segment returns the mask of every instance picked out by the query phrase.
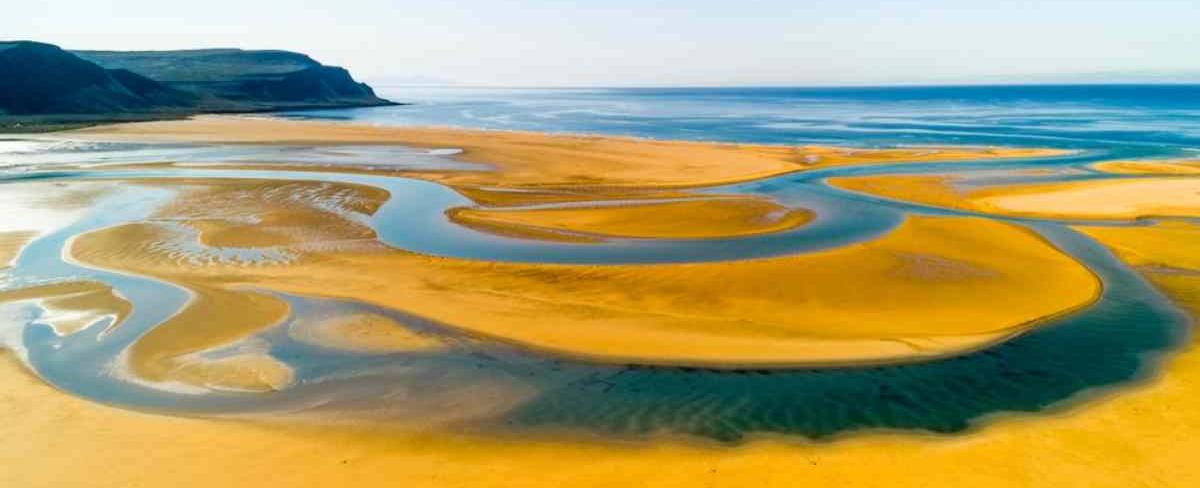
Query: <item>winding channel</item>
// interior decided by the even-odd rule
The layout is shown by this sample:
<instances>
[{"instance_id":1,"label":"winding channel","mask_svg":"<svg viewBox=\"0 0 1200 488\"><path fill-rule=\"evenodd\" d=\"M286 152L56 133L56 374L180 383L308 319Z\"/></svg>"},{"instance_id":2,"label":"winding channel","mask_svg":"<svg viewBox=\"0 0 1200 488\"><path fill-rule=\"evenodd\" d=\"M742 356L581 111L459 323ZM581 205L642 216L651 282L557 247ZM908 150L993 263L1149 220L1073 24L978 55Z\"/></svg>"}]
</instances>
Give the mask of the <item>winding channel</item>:
<instances>
[{"instance_id":1,"label":"winding channel","mask_svg":"<svg viewBox=\"0 0 1200 488\"><path fill-rule=\"evenodd\" d=\"M823 438L861 429L907 429L950 433L967 429L997 412L1044 412L1103 388L1117 387L1147 376L1187 331L1187 318L1138 275L1094 241L1068 228L1071 222L988 216L1028 227L1096 273L1104 285L1098 302L999 345L957 357L904 365L810 369L721 371L691 368L596 364L559 358L475 338L419 316L354 302L278 294L292 307L285 322L260 334L272 354L295 369L295 386L276 392L192 391L141 382L120 371L118 358L141 336L179 311L189 301L190 291L164 281L83 266L64 256L72 238L92 230L145 219L174 196L170 190L130 187L106 196L77 222L36 239L24 249L0 288L64 280L92 280L108 284L134 306L120 328L92 327L60 337L30 308L21 340L28 363L44 380L74 395L126 408L185 415L232 415L289 412L340 412L362 410L375 399L430 395L427 412L442 407L429 385L448 390L492 384L507 388L515 384L532 393L509 410L474 422L476 428L503 431L569 428L627 437L667 431L733 442L755 432ZM10 172L0 184L37 178L52 180L170 178L240 178L351 183L386 189L392 197L366 222L386 245L416 253L492 261L611 264L717 261L805 253L865 241L889 232L909 214L966 216L974 213L894 201L835 189L822 181L833 176L897 173L975 172L1037 168L1054 170L1047 174L1003 178L1042 181L1108 177L1082 168L1098 160L1162 155L1160 150L1133 148L1038 160L841 168L799 173L704 190L708 192L763 195L785 206L813 209L816 219L797 229L766 235L710 240L612 239L596 244L545 242L496 236L457 225L445 218L446 209L472 203L446 186L409 178L356 173L181 168ZM383 315L444 337L450 348L370 355L308 346L283 332L292 321L314 316L365 312ZM243 154L254 149L180 146L166 149L127 147L106 162L255 160L279 155ZM293 147L303 163L340 163L367 155L406 161L415 166L458 164L442 156L391 148L359 148L340 155L315 155ZM406 411L371 415L413 415ZM1103 225L1141 225L1113 221Z\"/></svg>"}]
</instances>

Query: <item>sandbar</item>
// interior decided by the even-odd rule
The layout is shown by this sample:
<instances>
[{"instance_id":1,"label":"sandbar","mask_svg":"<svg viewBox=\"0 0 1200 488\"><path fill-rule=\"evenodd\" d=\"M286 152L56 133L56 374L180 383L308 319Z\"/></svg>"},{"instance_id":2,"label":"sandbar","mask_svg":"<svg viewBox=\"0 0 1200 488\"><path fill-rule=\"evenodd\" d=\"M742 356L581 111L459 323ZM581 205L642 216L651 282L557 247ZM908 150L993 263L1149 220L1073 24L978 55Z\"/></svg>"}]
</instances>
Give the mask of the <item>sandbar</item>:
<instances>
[{"instance_id":1,"label":"sandbar","mask_svg":"<svg viewBox=\"0 0 1200 488\"><path fill-rule=\"evenodd\" d=\"M453 433L441 430L411 432L377 424L326 426L264 421L245 422L150 415L108 407L63 394L23 371L11 356L0 364L0 415L13 420L0 425L0 437L22 441L0 443L0 486L86 486L99 488L167 484L175 486L251 485L264 488L351 484L365 488L402 485L415 487L544 486L728 486L793 487L799 484L874 488L883 478L896 485L1003 487L1022 485L1117 488L1200 485L1193 453L1200 449L1200 436L1191 431L1200 423L1200 408L1191 408L1200 390L1200 355L1191 349L1170 360L1163 378L1116 397L1106 398L1065 414L1028 419L1000 418L981 430L957 436L863 433L831 442L816 443L768 437L752 439L737 446L719 446L683 439L657 438L652 442L610 442L537 436L514 438ZM62 459L72 459L70 469L62 469ZM1192 310L1200 313L1200 300L1192 302Z\"/></svg>"},{"instance_id":2,"label":"sandbar","mask_svg":"<svg viewBox=\"0 0 1200 488\"><path fill-rule=\"evenodd\" d=\"M1135 219L1143 217L1176 216L1200 216L1200 178L1147 178L1093 180L1076 182L1027 185L1003 189L991 189L978 192L972 196L975 205L984 210L1013 215L1056 218L1099 219Z\"/></svg>"},{"instance_id":3,"label":"sandbar","mask_svg":"<svg viewBox=\"0 0 1200 488\"><path fill-rule=\"evenodd\" d=\"M1097 163L1091 166L1095 169L1106 173L1122 174L1178 175L1200 175L1200 160L1135 160L1131 161L1109 161Z\"/></svg>"},{"instance_id":4,"label":"sandbar","mask_svg":"<svg viewBox=\"0 0 1200 488\"><path fill-rule=\"evenodd\" d=\"M520 209L454 208L446 213L453 222L486 231L498 229L505 235L520 233L538 238L558 232L579 233L602 237L680 239L704 239L746 236L778 232L802 226L814 217L810 210L788 208L766 199L746 197L718 198L709 197L657 202L643 202L615 205Z\"/></svg>"},{"instance_id":5,"label":"sandbar","mask_svg":"<svg viewBox=\"0 0 1200 488\"><path fill-rule=\"evenodd\" d=\"M11 265L17 257L22 249L38 235L36 231L0 231L0 269Z\"/></svg>"},{"instance_id":6,"label":"sandbar","mask_svg":"<svg viewBox=\"0 0 1200 488\"><path fill-rule=\"evenodd\" d=\"M443 348L447 344L432 335L418 333L386 316L370 313L356 313L348 315L325 318L301 319L289 327L289 335L295 339L315 346L377 354L405 351L425 351Z\"/></svg>"},{"instance_id":7,"label":"sandbar","mask_svg":"<svg viewBox=\"0 0 1200 488\"><path fill-rule=\"evenodd\" d=\"M282 389L291 382L292 371L284 364L261 351L232 348L255 333L280 323L288 314L287 303L271 296L244 290L231 290L192 283L189 288L194 295L190 303L176 315L147 332L129 347L128 361L131 372L140 379L158 383L179 383L200 388L251 391L270 391ZM221 348L233 349L226 353Z\"/></svg>"},{"instance_id":8,"label":"sandbar","mask_svg":"<svg viewBox=\"0 0 1200 488\"><path fill-rule=\"evenodd\" d=\"M564 187L697 187L752 180L791 172L837 166L1059 156L1068 152L1049 149L974 147L928 147L880 149L851 149L817 146L784 146L655 140L604 136L559 135L527 132L420 127L385 127L323 122L295 121L257 117L201 116L186 120L108 125L64 133L66 137L131 141L326 145L349 144L392 144L431 149L461 149L458 159L490 165L494 171L460 171L431 172L423 176L455 186Z\"/></svg>"},{"instance_id":9,"label":"sandbar","mask_svg":"<svg viewBox=\"0 0 1200 488\"><path fill-rule=\"evenodd\" d=\"M1144 177L1114 178L1048 183L1007 185L961 190L953 187L954 177L947 175L875 175L871 176L830 178L828 183L839 188L867 193L888 198L950 208L1000 215L1060 219L1095 220L1132 220L1149 217L1200 216L1200 179L1185 177Z\"/></svg>"},{"instance_id":10,"label":"sandbar","mask_svg":"<svg viewBox=\"0 0 1200 488\"><path fill-rule=\"evenodd\" d=\"M156 223L135 223L95 231L75 238L72 257L90 265L159 277L189 288L211 288L215 279L226 289L233 286L360 301L412 313L484 337L560 355L603 362L734 367L839 365L935 358L970 351L1011 337L1047 318L1083 307L1096 299L1101 284L1091 272L1025 228L981 219L913 217L883 238L832 250L787 257L707 263L647 265L568 265L501 263L423 256L379 245L347 249L322 246L323 239L341 240L327 229L352 228L321 224L344 217L315 208L310 227L324 229L291 246L295 258L284 263L260 266L188 259L168 253L154 243L171 239L172 227ZM267 222L274 205L250 198L235 200L218 209L188 204L190 198L209 201L202 191L184 193L158 217L172 222L177 211L219 226L223 213L237 215L253 210ZM286 212L304 210L303 202L288 201ZM230 191L226 180L212 191Z\"/></svg>"},{"instance_id":11,"label":"sandbar","mask_svg":"<svg viewBox=\"0 0 1200 488\"><path fill-rule=\"evenodd\" d=\"M1160 376L1118 396L1106 396L1057 415L1033 417L1002 416L971 432L947 437L891 433L860 433L831 442L817 443L761 436L735 446L707 444L685 439L656 438L651 442L618 442L538 436L483 436L438 430L413 432L376 424L327 426L263 421L253 423L150 415L102 406L61 393L28 374L10 356L0 364L0 416L18 420L0 424L0 436L23 441L0 443L1 486L78 486L107 487L167 484L180 487L246 484L267 488L353 483L359 487L406 486L470 487L506 485L604 487L622 485L677 487L707 484L722 486L793 487L799 484L874 487L884 478L890 483L938 487L1040 485L1116 488L1199 485L1200 471L1194 470L1194 452L1200 451L1200 408L1194 408L1200 388L1200 356L1193 345L1168 359ZM1152 276L1156 284L1196 317L1200 317L1200 279L1178 274ZM1135 244L1127 241L1114 248L1124 260ZM1159 259L1172 269L1184 266L1173 259ZM1138 255L1156 255L1150 247L1138 247ZM1185 235L1167 248L1190 243ZM71 469L61 469L61 459L71 459ZM1158 242L1138 236L1133 242Z\"/></svg>"},{"instance_id":12,"label":"sandbar","mask_svg":"<svg viewBox=\"0 0 1200 488\"><path fill-rule=\"evenodd\" d=\"M0 303L33 301L43 310L37 321L52 327L57 335L68 335L77 332L106 318L111 319L110 329L118 326L129 314L133 306L106 284L90 281L71 281L0 291Z\"/></svg>"}]
</instances>

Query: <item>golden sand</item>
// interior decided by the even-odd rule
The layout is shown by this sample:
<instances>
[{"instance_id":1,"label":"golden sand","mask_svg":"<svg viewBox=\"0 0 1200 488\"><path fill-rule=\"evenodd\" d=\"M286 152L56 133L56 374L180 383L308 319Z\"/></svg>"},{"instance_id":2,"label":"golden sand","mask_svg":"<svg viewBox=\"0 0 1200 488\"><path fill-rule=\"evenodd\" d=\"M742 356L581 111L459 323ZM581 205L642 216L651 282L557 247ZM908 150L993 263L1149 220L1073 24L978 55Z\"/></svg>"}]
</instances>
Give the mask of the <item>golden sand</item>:
<instances>
[{"instance_id":1,"label":"golden sand","mask_svg":"<svg viewBox=\"0 0 1200 488\"><path fill-rule=\"evenodd\" d=\"M1093 168L1100 171L1118 174L1142 174L1165 175L1200 175L1200 160L1140 160L1136 161L1110 161L1093 164Z\"/></svg>"},{"instance_id":2,"label":"golden sand","mask_svg":"<svg viewBox=\"0 0 1200 488\"><path fill-rule=\"evenodd\" d=\"M187 306L175 316L152 329L136 341L129 349L129 366L133 374L142 379L154 382L177 383L207 388L255 391L280 390L290 383L292 375L290 368L260 351L235 351L210 357L202 353L236 344L249 338L255 333L278 324L288 315L287 303L273 297L244 290L229 290L193 284L189 287L195 295Z\"/></svg>"},{"instance_id":3,"label":"golden sand","mask_svg":"<svg viewBox=\"0 0 1200 488\"><path fill-rule=\"evenodd\" d=\"M318 229L294 246L296 259L279 265L247 266L216 262L198 263L167 254L153 243L170 240L171 229L158 224L130 224L85 234L74 241L72 256L91 265L163 278L193 289L252 287L300 294L352 299L407 311L477 334L559 354L605 361L722 366L837 364L936 357L975 349L1015 335L1043 318L1081 307L1096 299L1100 284L1088 270L1024 229L981 219L916 217L879 240L816 253L786 257L714 263L621 266L554 265L499 263L426 257L381 246L326 251L319 241L343 239L328 232L338 215L314 209L305 228ZM198 217L215 226L222 219L194 213L208 207L191 205L191 198L208 203L207 192L185 193L158 217L175 222L174 211ZM220 211L238 215L254 211L267 222L278 203L250 198L227 201ZM252 180L246 184L263 195L272 194L267 183ZM283 210L297 216L306 207L290 201ZM212 191L228 193L230 183L225 181Z\"/></svg>"},{"instance_id":4,"label":"golden sand","mask_svg":"<svg viewBox=\"0 0 1200 488\"><path fill-rule=\"evenodd\" d=\"M239 349L235 346L259 332L280 323L288 315L288 304L273 296L245 289L239 277L247 262L222 260L202 251L218 248L286 248L304 243L319 243L324 249L344 242L373 241L374 232L348 215L373 213L388 196L386 191L358 185L335 185L317 182L265 182L260 180L212 181L202 184L193 180L143 180L138 183L182 189L179 201L188 201L190 205L167 204L155 216L195 230L195 236L179 236L178 230L159 224L132 224L126 227L132 235L114 250L121 256L137 256L146 260L137 273L171 282L183 282L194 295L190 303L178 314L144 335L129 349L129 372L151 382L176 383L207 388L258 391L281 389L291 383L291 368L260 351ZM232 268L219 275L186 279L188 266L222 262ZM162 245L190 238L195 249Z\"/></svg>"},{"instance_id":5,"label":"golden sand","mask_svg":"<svg viewBox=\"0 0 1200 488\"><path fill-rule=\"evenodd\" d=\"M561 231L607 237L690 239L746 236L784 231L801 226L812 219L812 212L801 209L790 209L766 199L745 197L719 198L598 206L580 206L513 210L507 209L459 208L447 212L451 220L457 223L482 230L502 229L505 235L525 230L539 236Z\"/></svg>"},{"instance_id":6,"label":"golden sand","mask_svg":"<svg viewBox=\"0 0 1200 488\"><path fill-rule=\"evenodd\" d=\"M415 351L437 349L444 347L445 343L433 336L419 334L383 315L368 313L358 313L350 315L323 319L302 319L291 325L288 333L293 339L316 346L370 353L386 353L402 351Z\"/></svg>"},{"instance_id":7,"label":"golden sand","mask_svg":"<svg viewBox=\"0 0 1200 488\"><path fill-rule=\"evenodd\" d=\"M32 231L0 231L0 268L6 267L12 264L18 256L22 249L37 236L37 233Z\"/></svg>"},{"instance_id":8,"label":"golden sand","mask_svg":"<svg viewBox=\"0 0 1200 488\"><path fill-rule=\"evenodd\" d=\"M139 273L170 282L180 280L179 271L190 265L218 262L242 268L247 262L222 259L214 250L273 248L285 249L299 243L319 243L324 249L361 241L374 242L374 231L349 215L373 213L389 196L385 190L357 185L333 185L317 182L299 183L252 180L199 182L185 180L143 180L133 184L166 187L178 191L189 206L167 205L154 216L195 231L196 235L180 235L178 230L162 224L133 226L137 235L116 248L121 255L140 256L148 260ZM286 303L275 297L240 288L236 268L217 276L186 281L194 298L180 313L146 333L128 350L128 371L142 380L206 388L257 391L279 390L291 383L292 373L288 366L249 345L253 335L281 322L289 313ZM108 314L124 318L130 305L114 295L108 287L96 284L68 284L0 293L0 301L38 299L59 333L69 333Z\"/></svg>"},{"instance_id":9,"label":"golden sand","mask_svg":"<svg viewBox=\"0 0 1200 488\"><path fill-rule=\"evenodd\" d=\"M344 218L337 213L371 215L391 196L386 190L362 185L309 182L280 182L261 180L224 181L220 180L164 180L142 179L139 184L160 186L188 191L186 207L169 203L158 215L181 220L199 233L199 244L217 248L256 248L293 245L302 241L373 240L376 232L360 222ZM245 202L256 202L259 208L248 207Z\"/></svg>"},{"instance_id":10,"label":"golden sand","mask_svg":"<svg viewBox=\"0 0 1200 488\"><path fill-rule=\"evenodd\" d=\"M1200 216L1200 178L1159 178L1138 178L1030 185L982 191L973 196L974 204L984 210L1013 215L1086 219L1132 219L1157 216Z\"/></svg>"},{"instance_id":11,"label":"golden sand","mask_svg":"<svg viewBox=\"0 0 1200 488\"><path fill-rule=\"evenodd\" d=\"M1161 377L1119 395L1098 399L1057 415L999 417L977 431L958 436L927 436L908 433L861 433L831 442L813 443L777 438L758 438L737 446L718 446L667 438L621 443L540 436L513 438L459 434L441 430L413 432L375 424L325 426L204 420L146 415L92 404L59 392L10 365L0 364L0 417L14 420L0 424L0 437L21 442L0 442L0 486L109 487L142 486L211 486L304 487L316 485L442 487L514 486L730 486L777 487L812 486L996 486L1116 487L1200 486L1193 453L1200 452L1200 407L1200 355L1192 348L1170 358ZM768 318L786 298L782 311L836 321L843 308L862 320L857 333L871 335L892 318L951 316L975 308L980 315L1015 317L1014 311L1059 310L1087 302L1080 290L1095 291L1095 278L1049 246L1012 226L974 219L917 218L880 240L816 255L704 265L613 267L504 265L420 257L377 248L305 254L287 265L237 268L218 262L201 266L159 257L142 244L165 231L118 227L86 236L73 249L82 259L140 272L172 271L172 281L190 284L234 275L254 286L324 293L315 283L345 281L338 291L348 296L375 297L409 310L429 301L467 299L456 307L544 319L572 307L583 312L562 315L587 332L586 303L562 302L564 296L577 291L599 299L596 322L627 313L630 322L668 323L646 310L710 312L704 307L731 307L754 318ZM1151 279L1192 312L1200 315L1199 281L1187 274L1161 274ZM1114 246L1124 259L1139 244L1188 249L1189 233L1168 239L1138 237ZM900 295L858 296L879 282ZM729 301L711 287L732 284L735 292ZM455 318L454 310L422 310L422 314ZM236 243L246 246L279 240L263 236ZM290 237L286 245L312 244L311 236ZM728 320L717 333L745 333ZM210 232L220 232L224 217L214 217ZM1184 267L1174 254L1162 266ZM789 295L792 284L812 294ZM949 311L929 315L944 300ZM1154 255L1163 249L1145 247L1139 254ZM531 289L531 296L513 296L513 290ZM616 320L614 335L629 335ZM968 296L975 285L991 291ZM765 337L778 331L754 329Z\"/></svg>"},{"instance_id":12,"label":"golden sand","mask_svg":"<svg viewBox=\"0 0 1200 488\"><path fill-rule=\"evenodd\" d=\"M324 485L440 487L520 486L793 487L798 485L874 487L884 480L897 486L972 487L1041 486L1123 488L1200 485L1200 471L1194 469L1194 453L1200 451L1200 436L1190 431L1200 424L1200 408L1194 408L1200 391L1200 355L1191 347L1167 360L1164 372L1152 381L1118 395L1100 398L1053 416L1000 416L979 430L964 435L928 436L906 433L860 433L831 442L814 443L778 438L758 438L736 446L718 446L671 438L622 443L540 436L514 438L451 433L444 430L398 430L375 424L322 426L260 422L217 421L148 415L96 405L52 389L12 364L0 365L0 416L16 420L0 424L0 437L22 441L0 443L0 486L98 487L251 485L266 488ZM1175 261L1195 238L1184 226L1157 237L1158 228L1117 229L1085 227L1132 263L1194 269L1194 261ZM1200 277L1178 274L1149 274L1155 283L1194 314L1200 315ZM1174 257L1145 260L1164 251ZM71 459L70 469L62 469L62 459Z\"/></svg>"},{"instance_id":13,"label":"golden sand","mask_svg":"<svg viewBox=\"0 0 1200 488\"><path fill-rule=\"evenodd\" d=\"M43 309L39 322L49 325L59 335L67 335L77 332L106 318L111 318L110 328L116 327L128 316L133 306L108 286L100 283L88 281L78 281L43 285L4 291L0 291L0 303L34 301Z\"/></svg>"},{"instance_id":14,"label":"golden sand","mask_svg":"<svg viewBox=\"0 0 1200 488\"><path fill-rule=\"evenodd\" d=\"M901 200L936 206L1013 216L1072 219L1116 219L1129 220L1146 217L1200 216L1200 179L1183 177L1145 177L998 186L964 191L953 189L953 177L944 175L877 175L873 176L830 178L829 183L836 187Z\"/></svg>"},{"instance_id":15,"label":"golden sand","mask_svg":"<svg viewBox=\"0 0 1200 488\"><path fill-rule=\"evenodd\" d=\"M639 201L696 197L698 193L688 190L621 188L564 188L542 189L466 186L454 186L455 191L474 201L477 205L485 207L506 207L549 204L624 200L629 201Z\"/></svg>"},{"instance_id":16,"label":"golden sand","mask_svg":"<svg viewBox=\"0 0 1200 488\"><path fill-rule=\"evenodd\" d=\"M0 424L0 437L22 441L0 443L0 486L110 487L170 485L184 488L223 485L270 488L324 485L439 487L523 486L792 487L800 485L874 487L882 480L897 486L962 487L1056 486L1066 488L1124 488L1200 485L1193 454L1200 449L1200 436L1189 432L1200 423L1200 408L1193 408L1200 390L1200 355L1191 350L1173 358L1162 378L1120 396L1102 399L1058 416L997 419L979 431L959 436L869 433L821 444L762 437L738 446L716 446L671 439L624 443L531 437L515 438L476 436L439 431L415 433L373 425L320 427L288 424L217 421L148 415L96 405L64 394L19 371L17 364L0 365L0 416L15 420ZM1191 310L1200 313L1200 300L1191 292ZM62 468L62 459L71 459L70 469Z\"/></svg>"},{"instance_id":17,"label":"golden sand","mask_svg":"<svg viewBox=\"0 0 1200 488\"><path fill-rule=\"evenodd\" d=\"M924 175L884 175L837 177L830 178L825 181L833 187L882 197L890 199L917 203L933 206L966 210L976 210L970 204L967 193L953 187L953 176L940 174Z\"/></svg>"},{"instance_id":18,"label":"golden sand","mask_svg":"<svg viewBox=\"0 0 1200 488\"><path fill-rule=\"evenodd\" d=\"M1200 436L1190 431L1200 424L1200 408L1194 408L1200 391L1200 355L1192 347L1168 360L1164 373L1151 382L1119 396L1103 398L1055 416L996 419L980 431L954 436L866 433L824 444L762 438L737 446L715 446L664 438L643 442L621 443L530 437L488 437L433 431L417 433L374 425L324 427L286 424L215 421L146 415L92 404L62 393L19 371L15 364L0 365L0 416L16 420L0 424L0 437L22 441L0 443L0 486L113 487L168 484L175 486L251 485L266 488L348 484L364 488L388 486L435 487L525 486L792 487L799 485L878 486L881 479L898 486L962 487L1054 486L1068 488L1125 488L1199 485L1200 471L1194 469L1194 452L1200 451ZM1200 315L1200 278L1177 275L1151 275L1156 283L1195 315ZM1114 249L1125 259L1140 241L1172 249L1188 242L1186 233L1174 241L1143 237L1153 232L1146 229ZM1143 246L1136 255L1153 255L1156 250ZM70 469L62 469L61 459L72 459Z\"/></svg>"},{"instance_id":19,"label":"golden sand","mask_svg":"<svg viewBox=\"0 0 1200 488\"><path fill-rule=\"evenodd\" d=\"M457 158L493 166L496 171L459 171L432 173L425 176L456 186L551 187L555 186L646 187L692 187L751 180L800 170L849 165L968 160L1062 155L1064 151L1041 149L948 147L885 149L848 149L813 146L779 146L650 140L618 137L551 135L540 133L416 127L387 127L243 117L204 116L182 121L156 122L110 125L69 132L69 137L120 140L279 144L394 144L433 149L452 148L464 150Z\"/></svg>"},{"instance_id":20,"label":"golden sand","mask_svg":"<svg viewBox=\"0 0 1200 488\"><path fill-rule=\"evenodd\" d=\"M1148 227L1116 227L1102 226L1082 227L1081 230L1104 243L1118 253L1122 260L1136 266L1165 266L1200 271L1200 225L1194 223L1173 221L1164 221Z\"/></svg>"}]
</instances>

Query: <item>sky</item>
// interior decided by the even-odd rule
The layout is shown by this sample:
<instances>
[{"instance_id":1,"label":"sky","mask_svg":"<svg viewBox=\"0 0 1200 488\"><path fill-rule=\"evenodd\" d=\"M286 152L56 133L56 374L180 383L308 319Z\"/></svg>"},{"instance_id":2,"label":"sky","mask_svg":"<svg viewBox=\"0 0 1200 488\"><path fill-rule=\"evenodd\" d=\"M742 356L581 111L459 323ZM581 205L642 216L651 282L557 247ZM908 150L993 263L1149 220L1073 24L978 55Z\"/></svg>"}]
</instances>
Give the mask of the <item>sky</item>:
<instances>
[{"instance_id":1,"label":"sky","mask_svg":"<svg viewBox=\"0 0 1200 488\"><path fill-rule=\"evenodd\" d=\"M0 38L46 41L71 49L170 49L212 47L272 48L304 52L327 64L346 66L359 79L382 84L421 80L444 80L466 85L515 86L640 86L938 84L1048 82L1200 81L1200 3L1196 0L1038 0L852 0L830 1L782 0L609 0L605 1L539 0L388 1L384 0L212 0L177 2L162 0L15 0L6 4L0 22Z\"/></svg>"}]
</instances>

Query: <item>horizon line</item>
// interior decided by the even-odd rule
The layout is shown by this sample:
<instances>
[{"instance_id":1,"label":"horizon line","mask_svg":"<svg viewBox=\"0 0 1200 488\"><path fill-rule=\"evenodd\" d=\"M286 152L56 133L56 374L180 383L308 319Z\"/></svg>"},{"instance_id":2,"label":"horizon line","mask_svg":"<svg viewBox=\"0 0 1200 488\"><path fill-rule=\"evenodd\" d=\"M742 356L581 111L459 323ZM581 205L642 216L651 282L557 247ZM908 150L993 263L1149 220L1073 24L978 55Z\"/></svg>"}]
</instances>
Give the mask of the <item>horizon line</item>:
<instances>
[{"instance_id":1,"label":"horizon line","mask_svg":"<svg viewBox=\"0 0 1200 488\"><path fill-rule=\"evenodd\" d=\"M370 78L364 77L372 86L381 87L448 88L481 89L516 89L520 90L555 89L565 90L574 89L741 89L753 88L774 89L848 89L871 88L958 88L1043 87L1148 86L1200 86L1200 79L1181 81L1092 81L1084 82L1074 81L1054 82L1050 81L1028 82L980 82L924 83L920 82L906 83L789 84L698 84L660 85L515 85L499 84L449 83L400 83L372 82Z\"/></svg>"}]
</instances>

